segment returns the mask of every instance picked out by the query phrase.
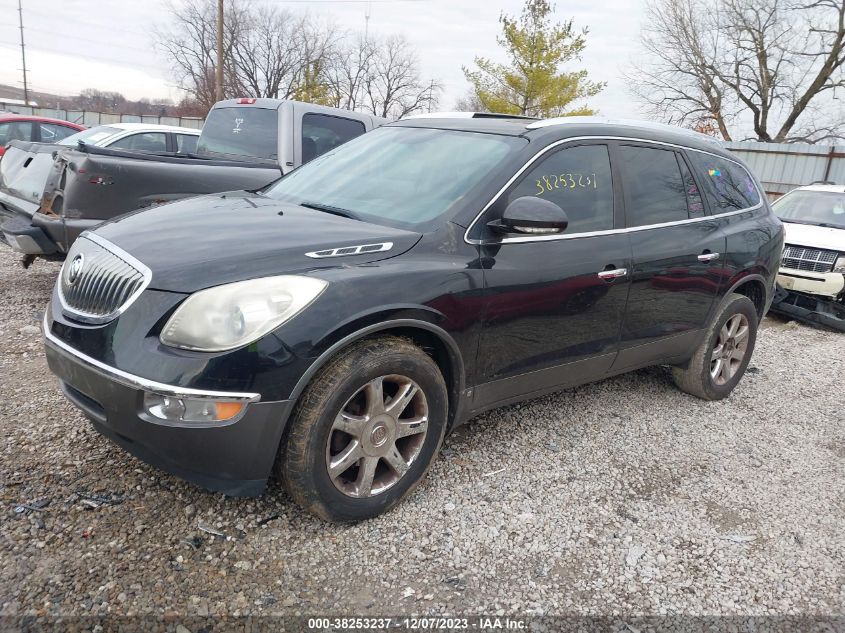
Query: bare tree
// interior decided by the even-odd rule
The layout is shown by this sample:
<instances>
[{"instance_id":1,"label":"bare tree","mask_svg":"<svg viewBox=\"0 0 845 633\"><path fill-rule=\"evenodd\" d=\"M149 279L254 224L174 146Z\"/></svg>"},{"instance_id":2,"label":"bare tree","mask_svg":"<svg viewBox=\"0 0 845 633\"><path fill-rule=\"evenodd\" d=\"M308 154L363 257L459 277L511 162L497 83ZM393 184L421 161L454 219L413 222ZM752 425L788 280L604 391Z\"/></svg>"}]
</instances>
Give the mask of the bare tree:
<instances>
[{"instance_id":1,"label":"bare tree","mask_svg":"<svg viewBox=\"0 0 845 633\"><path fill-rule=\"evenodd\" d=\"M327 81L333 92L333 105L368 111L379 117L397 118L436 107L442 87L438 80L422 80L416 53L404 37L399 34L386 37L358 37L350 40L337 51L327 72Z\"/></svg>"},{"instance_id":2,"label":"bare tree","mask_svg":"<svg viewBox=\"0 0 845 633\"><path fill-rule=\"evenodd\" d=\"M719 0L715 3L702 0L650 0L641 41L646 57L628 76L631 91L656 118L701 129L715 128L725 140L737 137L737 128L750 127L756 140L775 142L816 141L843 135L843 117L831 103L836 90L845 86L845 0Z\"/></svg>"},{"instance_id":3,"label":"bare tree","mask_svg":"<svg viewBox=\"0 0 845 633\"><path fill-rule=\"evenodd\" d=\"M227 4L224 39L224 96L231 97L239 95L260 97L289 98L295 94L313 65L319 65L332 54L338 35L332 27L319 24L309 13L297 14L285 9L241 2ZM183 4L171 6L172 27L156 32L157 45L170 57L179 85L194 98L208 108L215 102L214 84L216 23L215 4L206 0L188 0Z\"/></svg>"},{"instance_id":4,"label":"bare tree","mask_svg":"<svg viewBox=\"0 0 845 633\"><path fill-rule=\"evenodd\" d=\"M352 109L365 110L382 117L398 117L435 106L442 88L438 82L422 80L416 53L404 37L395 35L382 38L362 36L341 32L329 24L323 24L307 13L298 13L272 6L253 4L247 0L229 4L224 22L225 97L248 96L301 99ZM172 14L171 27L156 32L158 45L170 59L179 85L197 102L209 109L215 100L214 86L216 22L215 3L208 0L188 0L170 8Z\"/></svg>"},{"instance_id":5,"label":"bare tree","mask_svg":"<svg viewBox=\"0 0 845 633\"><path fill-rule=\"evenodd\" d=\"M466 94L466 95L457 99L454 107L455 111L464 112L487 112L488 110L479 97L477 93L474 89L470 89Z\"/></svg>"}]
</instances>

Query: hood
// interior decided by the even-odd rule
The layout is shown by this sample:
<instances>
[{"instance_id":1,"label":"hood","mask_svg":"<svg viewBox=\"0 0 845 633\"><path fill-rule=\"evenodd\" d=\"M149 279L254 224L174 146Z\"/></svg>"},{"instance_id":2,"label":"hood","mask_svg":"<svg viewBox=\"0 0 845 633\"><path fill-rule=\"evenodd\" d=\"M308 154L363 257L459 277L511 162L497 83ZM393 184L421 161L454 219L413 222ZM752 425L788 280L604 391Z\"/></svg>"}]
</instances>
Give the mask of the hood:
<instances>
[{"instance_id":1,"label":"hood","mask_svg":"<svg viewBox=\"0 0 845 633\"><path fill-rule=\"evenodd\" d=\"M346 218L245 192L238 192L197 197L126 215L97 227L96 234L128 252L152 270L151 289L180 292L193 292L207 287L258 277L295 273L323 268L364 264L396 256L408 250L419 241L421 234ZM341 256L309 257L306 253L392 242L388 250Z\"/></svg>"},{"instance_id":2,"label":"hood","mask_svg":"<svg viewBox=\"0 0 845 633\"><path fill-rule=\"evenodd\" d=\"M790 244L827 250L838 251L845 254L845 229L831 228L812 225L784 222L785 232L785 243Z\"/></svg>"}]
</instances>

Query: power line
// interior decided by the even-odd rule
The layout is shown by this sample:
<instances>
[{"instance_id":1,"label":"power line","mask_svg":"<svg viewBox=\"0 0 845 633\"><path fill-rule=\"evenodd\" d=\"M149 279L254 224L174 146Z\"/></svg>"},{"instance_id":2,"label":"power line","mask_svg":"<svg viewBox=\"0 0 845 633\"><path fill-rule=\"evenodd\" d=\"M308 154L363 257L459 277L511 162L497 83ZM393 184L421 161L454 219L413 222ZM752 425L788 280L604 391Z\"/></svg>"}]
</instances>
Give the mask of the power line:
<instances>
[{"instance_id":1,"label":"power line","mask_svg":"<svg viewBox=\"0 0 845 633\"><path fill-rule=\"evenodd\" d=\"M110 58L99 57L77 53L70 53L66 50L55 49L39 46L36 47L30 46L30 50L34 50L44 52L61 55L65 57L74 57L111 65L135 68L143 68L156 71L157 73L161 73L163 67L132 61L120 61ZM0 40L0 47L18 47L16 43Z\"/></svg>"}]
</instances>

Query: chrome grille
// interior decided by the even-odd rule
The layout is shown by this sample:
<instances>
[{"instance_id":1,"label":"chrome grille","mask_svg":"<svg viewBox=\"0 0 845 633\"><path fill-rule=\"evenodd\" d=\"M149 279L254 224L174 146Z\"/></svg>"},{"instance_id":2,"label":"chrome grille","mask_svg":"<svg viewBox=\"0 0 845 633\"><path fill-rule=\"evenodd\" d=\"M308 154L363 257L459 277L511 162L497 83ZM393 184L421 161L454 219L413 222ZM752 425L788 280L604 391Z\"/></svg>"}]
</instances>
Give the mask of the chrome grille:
<instances>
[{"instance_id":1,"label":"chrome grille","mask_svg":"<svg viewBox=\"0 0 845 633\"><path fill-rule=\"evenodd\" d=\"M786 245L784 249L781 266L785 268L820 273L824 273L832 271L835 262L838 256L838 252L804 247L792 245Z\"/></svg>"},{"instance_id":2,"label":"chrome grille","mask_svg":"<svg viewBox=\"0 0 845 633\"><path fill-rule=\"evenodd\" d=\"M69 318L88 323L103 323L115 318L133 302L148 284L151 277L149 269L131 255L95 234L84 233L74 243L68 253L60 274L59 293L64 312Z\"/></svg>"}]
</instances>

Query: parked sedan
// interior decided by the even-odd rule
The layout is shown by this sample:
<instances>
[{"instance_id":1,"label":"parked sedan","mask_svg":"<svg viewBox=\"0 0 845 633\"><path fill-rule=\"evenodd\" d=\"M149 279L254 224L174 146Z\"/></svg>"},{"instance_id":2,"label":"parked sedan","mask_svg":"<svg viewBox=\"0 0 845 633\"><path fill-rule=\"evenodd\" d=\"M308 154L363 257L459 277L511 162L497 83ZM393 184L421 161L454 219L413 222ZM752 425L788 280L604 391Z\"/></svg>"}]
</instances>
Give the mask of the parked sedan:
<instances>
[{"instance_id":1,"label":"parked sedan","mask_svg":"<svg viewBox=\"0 0 845 633\"><path fill-rule=\"evenodd\" d=\"M85 127L71 122L43 117L29 116L0 112L0 157L4 154L6 145L13 140L49 143L56 143L67 137L85 129Z\"/></svg>"},{"instance_id":2,"label":"parked sedan","mask_svg":"<svg viewBox=\"0 0 845 633\"><path fill-rule=\"evenodd\" d=\"M147 152L167 152L185 154L190 154L196 151L200 130L192 128L144 123L114 123L94 127L64 138L57 144L67 146L75 146L80 142L93 146Z\"/></svg>"},{"instance_id":3,"label":"parked sedan","mask_svg":"<svg viewBox=\"0 0 845 633\"><path fill-rule=\"evenodd\" d=\"M419 485L437 454L445 433L486 409L652 365L669 364L679 389L710 401L728 396L742 378L753 352L759 322L770 304L783 245L783 229L746 166L706 137L662 126L563 119L536 121L485 117L404 120L362 135L300 167L264 190L207 195L120 217L80 236L70 249L44 318L47 359L65 394L103 434L142 459L210 489L234 495L261 494L274 467L295 501L323 518L341 521L366 519L389 509Z\"/></svg>"}]
</instances>

